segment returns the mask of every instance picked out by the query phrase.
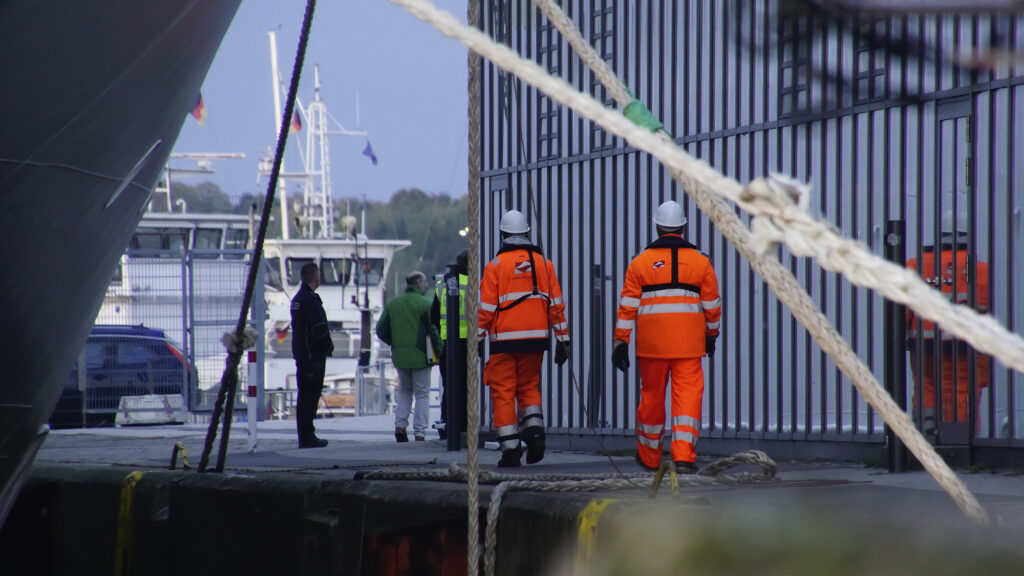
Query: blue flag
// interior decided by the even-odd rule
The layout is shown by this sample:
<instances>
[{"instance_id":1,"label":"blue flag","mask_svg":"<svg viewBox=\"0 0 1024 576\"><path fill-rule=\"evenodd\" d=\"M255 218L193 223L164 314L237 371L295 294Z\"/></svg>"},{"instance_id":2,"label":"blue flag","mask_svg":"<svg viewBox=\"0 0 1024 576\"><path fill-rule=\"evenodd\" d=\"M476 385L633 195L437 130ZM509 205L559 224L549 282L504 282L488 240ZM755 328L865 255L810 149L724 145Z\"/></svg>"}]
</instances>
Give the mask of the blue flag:
<instances>
[{"instance_id":1,"label":"blue flag","mask_svg":"<svg viewBox=\"0 0 1024 576\"><path fill-rule=\"evenodd\" d=\"M378 161L373 151L369 141L367 140L366 146L362 153L364 155L369 157L374 165L377 165Z\"/></svg>"}]
</instances>

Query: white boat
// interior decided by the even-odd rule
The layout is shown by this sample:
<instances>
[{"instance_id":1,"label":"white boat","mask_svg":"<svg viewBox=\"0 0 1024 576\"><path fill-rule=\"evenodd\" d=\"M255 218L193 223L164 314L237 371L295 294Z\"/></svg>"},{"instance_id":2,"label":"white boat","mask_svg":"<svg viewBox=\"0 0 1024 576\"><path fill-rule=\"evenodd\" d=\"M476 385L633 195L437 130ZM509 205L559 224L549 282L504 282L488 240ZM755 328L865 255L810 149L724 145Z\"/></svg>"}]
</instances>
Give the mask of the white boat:
<instances>
[{"instance_id":1,"label":"white boat","mask_svg":"<svg viewBox=\"0 0 1024 576\"><path fill-rule=\"evenodd\" d=\"M357 380L356 374L361 371L390 371L390 363L383 362L379 341L373 334L373 329L383 307L385 298L385 284L394 253L410 245L409 240L369 240L362 233L343 238L323 239L270 239L264 245L267 307L265 381L266 390L295 390L295 364L291 354L291 329L290 302L300 285L299 271L305 263L315 262L321 270L321 284L317 291L323 302L335 348L332 358L328 358L325 381L325 398ZM395 378L386 374L388 399Z\"/></svg>"},{"instance_id":2,"label":"white boat","mask_svg":"<svg viewBox=\"0 0 1024 576\"><path fill-rule=\"evenodd\" d=\"M386 279L394 252L412 244L407 240L370 240L361 235L347 239L270 239L265 241L264 249L268 322L267 336L268 356L290 356L290 301L300 286L299 271L304 264L312 262L317 264L321 271L321 284L317 291L323 301L335 346L335 358L357 358L361 350L360 337L364 311L370 313L374 322L383 308Z\"/></svg>"},{"instance_id":3,"label":"white boat","mask_svg":"<svg viewBox=\"0 0 1024 576\"><path fill-rule=\"evenodd\" d=\"M331 171L329 135L366 136L366 132L345 129L331 116L322 97L319 67L314 67L314 97L305 107L298 100L295 111L304 121L305 137L296 142L303 165L301 170L289 172L282 165L279 187L282 222L289 222L287 183L299 184L302 198L293 201L302 239L289 238L287 225L282 227L282 238L265 240L263 253L265 258L267 315L265 378L266 389L273 395L292 394L296 387L294 361L291 356L290 301L300 286L300 269L306 263L315 262L321 270L321 284L317 291L323 302L335 347L333 357L328 359L325 380L325 404L329 403L332 395L355 394L354 386L367 401L359 400L363 409L369 406L367 373L375 371L386 387L381 396L389 401L396 378L390 370L390 362L382 362L379 342L372 332L385 300L385 285L394 253L410 245L409 240L370 240L365 234L365 213L361 232L356 230L357 219L350 214L336 220L332 184L338 170ZM270 30L271 73L275 79L275 126L280 126L280 95L282 82L277 67L275 34ZM268 175L270 163L268 158L260 167L259 177ZM288 405L283 401L272 401L271 405ZM384 411L384 406L379 406L374 412Z\"/></svg>"},{"instance_id":4,"label":"white boat","mask_svg":"<svg viewBox=\"0 0 1024 576\"><path fill-rule=\"evenodd\" d=\"M245 287L251 255L250 240L255 224L250 216L238 215L147 212L139 223L111 281L95 323L104 324L142 325L163 330L177 341L182 342L199 370L199 395L189 403L196 412L209 408L223 370L225 353L219 338L234 327ZM265 282L254 294L263 301L262 314L250 316L250 322L258 324L265 337L258 350L265 358L261 382L246 382L270 392L269 403L277 417L289 413L296 387L294 361L291 356L290 301L299 287L299 272L304 263L315 262L322 270L322 282L317 291L323 301L336 351L327 366L325 409L331 416L340 412L331 406L334 399L352 409L356 401L329 396L355 393L362 384L360 408L364 413L387 411L395 378L389 363L382 363L379 340L371 333L384 304L386 280L394 253L410 245L408 240L371 240L351 230L342 237L323 239L267 239L264 244L262 276ZM386 375L382 402L375 384L381 371ZM356 374L378 373L364 384ZM364 313L367 320L367 339L362 338Z\"/></svg>"}]
</instances>

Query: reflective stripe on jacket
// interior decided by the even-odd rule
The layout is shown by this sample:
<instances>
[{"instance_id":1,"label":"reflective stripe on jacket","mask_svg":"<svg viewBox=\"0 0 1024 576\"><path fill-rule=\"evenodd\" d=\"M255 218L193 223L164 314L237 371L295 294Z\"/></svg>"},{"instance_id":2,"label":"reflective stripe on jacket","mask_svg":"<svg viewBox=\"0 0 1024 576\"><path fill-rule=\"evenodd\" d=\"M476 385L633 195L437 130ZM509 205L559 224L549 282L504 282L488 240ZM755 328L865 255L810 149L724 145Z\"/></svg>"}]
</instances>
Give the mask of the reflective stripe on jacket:
<instances>
[{"instance_id":1,"label":"reflective stripe on jacket","mask_svg":"<svg viewBox=\"0 0 1024 576\"><path fill-rule=\"evenodd\" d=\"M649 245L646 250L633 259L626 272L618 309L614 338L628 343L633 329L636 328L636 356L654 358L686 358L699 357L705 355L705 336L718 337L721 315L721 303L716 275L709 259L678 234L665 234Z\"/></svg>"},{"instance_id":2,"label":"reflective stripe on jacket","mask_svg":"<svg viewBox=\"0 0 1024 576\"><path fill-rule=\"evenodd\" d=\"M529 244L513 244L507 240L498 254L485 268L481 278L478 332L481 338L490 333L490 352L495 353L538 351L548 349L549 328L558 341L569 341L569 336L561 290L552 262L544 257L539 248Z\"/></svg>"}]
</instances>

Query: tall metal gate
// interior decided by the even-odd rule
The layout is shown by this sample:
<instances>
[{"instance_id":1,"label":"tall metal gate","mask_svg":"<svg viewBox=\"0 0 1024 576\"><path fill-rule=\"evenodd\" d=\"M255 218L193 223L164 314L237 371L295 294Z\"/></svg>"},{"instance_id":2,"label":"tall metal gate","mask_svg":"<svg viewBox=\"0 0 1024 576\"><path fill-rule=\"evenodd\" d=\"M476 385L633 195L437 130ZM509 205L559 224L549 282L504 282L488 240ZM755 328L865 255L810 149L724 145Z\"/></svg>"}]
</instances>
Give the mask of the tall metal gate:
<instances>
[{"instance_id":1,"label":"tall metal gate","mask_svg":"<svg viewBox=\"0 0 1024 576\"><path fill-rule=\"evenodd\" d=\"M943 234L961 226L970 292L963 300L1019 334L1024 312L1016 297L1024 285L1024 222L1024 199L1015 191L1023 168L1024 70L1018 65L974 65L958 55L982 53L993 46L1015 53L1024 50L1024 19L1015 15L944 14L866 15L831 21L805 12L781 12L778 0L634 3L624 0L573 0L562 4L582 33L684 149L742 183L778 171L812 184L812 211L870 249L924 273L927 258L939 265ZM625 267L655 237L650 215L660 202L674 198L684 205L690 223L685 235L713 260L723 295L722 334L715 359L706 362L701 451L722 452L761 445L778 455L876 458L884 441L884 423L749 267L654 160L485 61L482 78L481 262L491 259L498 248L497 220L512 207L528 212L536 240L556 265L566 302L575 354L569 367L546 366L542 380L546 417L555 432L632 435L638 394L636 371L623 375L610 367L611 334ZM927 355L921 332L885 332L905 311L782 248L777 255L878 378L907 401L906 408L924 426L924 395L913 384L929 362L937 380L969 365L950 393L964 396L967 410L947 407L930 439L938 445L969 448L974 461L1001 464L1024 461L1024 402L1021 376L988 357ZM485 2L480 29L579 89L613 106L599 83L543 15L519 2ZM987 286L982 289L979 263L986 263Z\"/></svg>"}]
</instances>

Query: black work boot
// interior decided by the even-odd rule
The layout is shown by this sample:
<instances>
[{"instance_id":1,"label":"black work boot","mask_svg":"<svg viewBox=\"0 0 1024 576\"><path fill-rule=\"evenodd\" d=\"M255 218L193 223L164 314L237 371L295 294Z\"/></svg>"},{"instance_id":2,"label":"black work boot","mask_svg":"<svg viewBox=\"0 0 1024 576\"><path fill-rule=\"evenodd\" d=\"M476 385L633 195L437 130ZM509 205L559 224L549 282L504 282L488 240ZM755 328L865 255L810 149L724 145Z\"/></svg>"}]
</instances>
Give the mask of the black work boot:
<instances>
[{"instance_id":1,"label":"black work boot","mask_svg":"<svg viewBox=\"0 0 1024 576\"><path fill-rule=\"evenodd\" d=\"M521 466L521 460L523 451L521 447L516 447L518 448L502 451L502 456L498 463L498 467L517 467Z\"/></svg>"},{"instance_id":2,"label":"black work boot","mask_svg":"<svg viewBox=\"0 0 1024 576\"><path fill-rule=\"evenodd\" d=\"M698 472L698 468L695 462L683 461L676 461L674 462L676 473L679 474L695 474Z\"/></svg>"},{"instance_id":3,"label":"black work boot","mask_svg":"<svg viewBox=\"0 0 1024 576\"><path fill-rule=\"evenodd\" d=\"M543 429L535 427L531 427L524 430L521 436L527 447L526 458L526 464L533 464L543 459L545 451L545 433Z\"/></svg>"},{"instance_id":4,"label":"black work boot","mask_svg":"<svg viewBox=\"0 0 1024 576\"><path fill-rule=\"evenodd\" d=\"M395 433L396 441L400 443L407 442L409 441L406 429L399 427L395 427Z\"/></svg>"}]
</instances>

